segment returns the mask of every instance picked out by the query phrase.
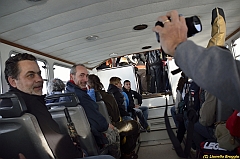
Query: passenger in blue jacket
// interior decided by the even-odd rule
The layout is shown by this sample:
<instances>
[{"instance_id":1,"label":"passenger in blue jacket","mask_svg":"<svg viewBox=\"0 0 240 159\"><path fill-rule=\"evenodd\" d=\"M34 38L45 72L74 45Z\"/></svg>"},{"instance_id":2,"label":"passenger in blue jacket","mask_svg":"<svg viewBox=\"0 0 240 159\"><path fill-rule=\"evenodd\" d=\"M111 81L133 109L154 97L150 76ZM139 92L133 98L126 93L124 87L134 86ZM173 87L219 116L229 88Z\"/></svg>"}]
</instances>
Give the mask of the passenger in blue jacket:
<instances>
[{"instance_id":1,"label":"passenger in blue jacket","mask_svg":"<svg viewBox=\"0 0 240 159\"><path fill-rule=\"evenodd\" d=\"M87 86L88 76L89 74L85 66L81 64L73 65L70 71L70 81L67 82L66 87L66 92L74 92L78 97L81 105L84 109L87 117L90 124L91 130L96 140L97 144L101 145L103 144L107 144L108 142L107 138L104 136L102 132L106 131L109 127L113 129L114 127L112 124L108 123L104 117L98 110L98 106L96 102L92 100L90 96L87 93L86 84Z\"/></svg>"}]
</instances>

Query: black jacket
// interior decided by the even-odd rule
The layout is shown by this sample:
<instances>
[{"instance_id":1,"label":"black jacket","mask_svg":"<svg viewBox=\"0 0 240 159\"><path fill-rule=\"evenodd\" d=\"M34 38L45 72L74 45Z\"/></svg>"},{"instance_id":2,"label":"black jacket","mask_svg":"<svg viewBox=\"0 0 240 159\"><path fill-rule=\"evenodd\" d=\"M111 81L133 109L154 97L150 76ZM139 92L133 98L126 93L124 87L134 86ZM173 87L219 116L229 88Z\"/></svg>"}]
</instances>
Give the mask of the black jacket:
<instances>
[{"instance_id":1,"label":"black jacket","mask_svg":"<svg viewBox=\"0 0 240 159\"><path fill-rule=\"evenodd\" d=\"M101 94L102 98L102 99L104 102L107 108L108 113L111 118L113 124L119 122L120 120L120 114L118 106L116 101L113 95L109 93L104 91L105 90L100 90L99 93Z\"/></svg>"},{"instance_id":2,"label":"black jacket","mask_svg":"<svg viewBox=\"0 0 240 159\"><path fill-rule=\"evenodd\" d=\"M112 84L109 84L108 91L108 92L113 94L116 101L117 102L121 117L125 116L129 116L129 113L125 111L124 98L124 97L121 93L119 89L119 88Z\"/></svg>"},{"instance_id":3,"label":"black jacket","mask_svg":"<svg viewBox=\"0 0 240 159\"><path fill-rule=\"evenodd\" d=\"M44 135L47 141L55 156L59 159L69 159L78 157L82 157L82 153L80 153L74 145L69 135L65 135L60 133L60 130L58 124L53 120L51 115L48 111L47 106L46 108L44 97L45 99L45 95L40 96L38 95L33 95L25 93L15 88L11 87L10 88L9 92L18 93L23 99L25 103L27 108L27 112L35 116Z\"/></svg>"},{"instance_id":4,"label":"black jacket","mask_svg":"<svg viewBox=\"0 0 240 159\"><path fill-rule=\"evenodd\" d=\"M149 51L145 53L145 54L147 65L151 66L154 65L161 65L162 63L161 54L160 50L151 50L153 51Z\"/></svg>"},{"instance_id":5,"label":"black jacket","mask_svg":"<svg viewBox=\"0 0 240 159\"><path fill-rule=\"evenodd\" d=\"M139 93L135 91L130 89L129 91L123 87L123 91L128 95L129 101L128 111L132 111L133 108L135 108L134 99L135 97L138 101L138 105L141 105L142 103L142 97Z\"/></svg>"}]
</instances>

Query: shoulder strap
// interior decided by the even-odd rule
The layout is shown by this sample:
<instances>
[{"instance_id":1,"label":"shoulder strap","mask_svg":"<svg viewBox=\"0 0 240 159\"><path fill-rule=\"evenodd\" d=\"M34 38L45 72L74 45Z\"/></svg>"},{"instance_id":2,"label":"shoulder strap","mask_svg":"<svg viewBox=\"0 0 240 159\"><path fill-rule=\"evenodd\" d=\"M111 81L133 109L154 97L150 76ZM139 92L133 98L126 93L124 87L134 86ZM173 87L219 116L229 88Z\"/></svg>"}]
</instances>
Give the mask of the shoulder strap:
<instances>
[{"instance_id":1,"label":"shoulder strap","mask_svg":"<svg viewBox=\"0 0 240 159\"><path fill-rule=\"evenodd\" d=\"M183 158L187 158L189 156L191 148L192 141L194 128L194 123L196 122L197 118L196 111L190 106L188 106L187 116L189 121L187 129L187 137L185 145L185 149L184 150L182 149L181 144L178 138L180 137L178 136L177 138L173 131L170 124L167 112L168 108L167 98L165 96L166 102L165 112L164 115L165 123L169 137L178 156ZM186 131L185 128L184 122L182 122L179 128L180 134L184 135L185 131ZM190 92L189 91L189 96L191 96ZM179 136L179 131L178 133Z\"/></svg>"},{"instance_id":2,"label":"shoulder strap","mask_svg":"<svg viewBox=\"0 0 240 159\"><path fill-rule=\"evenodd\" d=\"M171 127L167 113L168 108L167 101L167 97L166 100L166 104L164 116L166 128L170 139L176 152L179 157L186 158L186 157L183 150L181 146L181 144L178 139L175 135Z\"/></svg>"}]
</instances>

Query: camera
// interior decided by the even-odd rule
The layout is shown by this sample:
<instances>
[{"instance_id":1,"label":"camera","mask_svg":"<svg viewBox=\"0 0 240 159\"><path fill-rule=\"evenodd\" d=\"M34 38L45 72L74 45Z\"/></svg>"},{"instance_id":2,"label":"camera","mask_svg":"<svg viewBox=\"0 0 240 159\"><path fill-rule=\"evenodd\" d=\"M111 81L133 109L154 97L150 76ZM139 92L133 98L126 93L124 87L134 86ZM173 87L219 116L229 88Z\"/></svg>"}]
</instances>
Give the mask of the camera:
<instances>
[{"instance_id":1,"label":"camera","mask_svg":"<svg viewBox=\"0 0 240 159\"><path fill-rule=\"evenodd\" d=\"M188 28L187 37L190 37L202 31L202 25L200 19L199 20L198 16L194 16L190 17L187 17L185 18L186 24ZM158 26L164 27L164 24L162 22L158 21L155 24L155 26L160 25ZM158 43L160 43L160 38L158 33L156 33L156 35ZM169 19L170 21L172 20L170 19ZM179 16L181 16L180 14Z\"/></svg>"}]
</instances>

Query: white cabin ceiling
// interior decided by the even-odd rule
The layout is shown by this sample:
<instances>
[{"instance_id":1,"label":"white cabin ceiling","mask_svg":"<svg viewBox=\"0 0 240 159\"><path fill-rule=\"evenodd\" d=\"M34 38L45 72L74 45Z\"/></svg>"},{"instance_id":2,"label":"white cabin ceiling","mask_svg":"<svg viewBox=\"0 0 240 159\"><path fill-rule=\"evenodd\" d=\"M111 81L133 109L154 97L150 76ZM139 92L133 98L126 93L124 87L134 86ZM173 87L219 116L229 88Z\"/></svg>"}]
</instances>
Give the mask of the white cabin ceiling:
<instances>
[{"instance_id":1,"label":"white cabin ceiling","mask_svg":"<svg viewBox=\"0 0 240 159\"><path fill-rule=\"evenodd\" d=\"M141 48L145 46L153 46L149 50L157 49L160 47L156 40L155 34L152 30L158 17L171 10L177 10L186 17L196 15L200 17L203 27L203 31L190 38L192 40L201 46L206 47L211 33L211 12L216 6L224 9L227 23L227 36L229 35L240 27L240 0L42 0L42 2L31 2L27 0L0 0L0 38L41 52L74 63L83 63L88 67L95 67L110 57L110 53L116 53L120 56L133 53L148 51ZM148 28L141 31L137 31L133 30L134 25L147 24ZM90 42L86 41L86 36L95 35L99 36L98 40Z\"/></svg>"}]
</instances>

